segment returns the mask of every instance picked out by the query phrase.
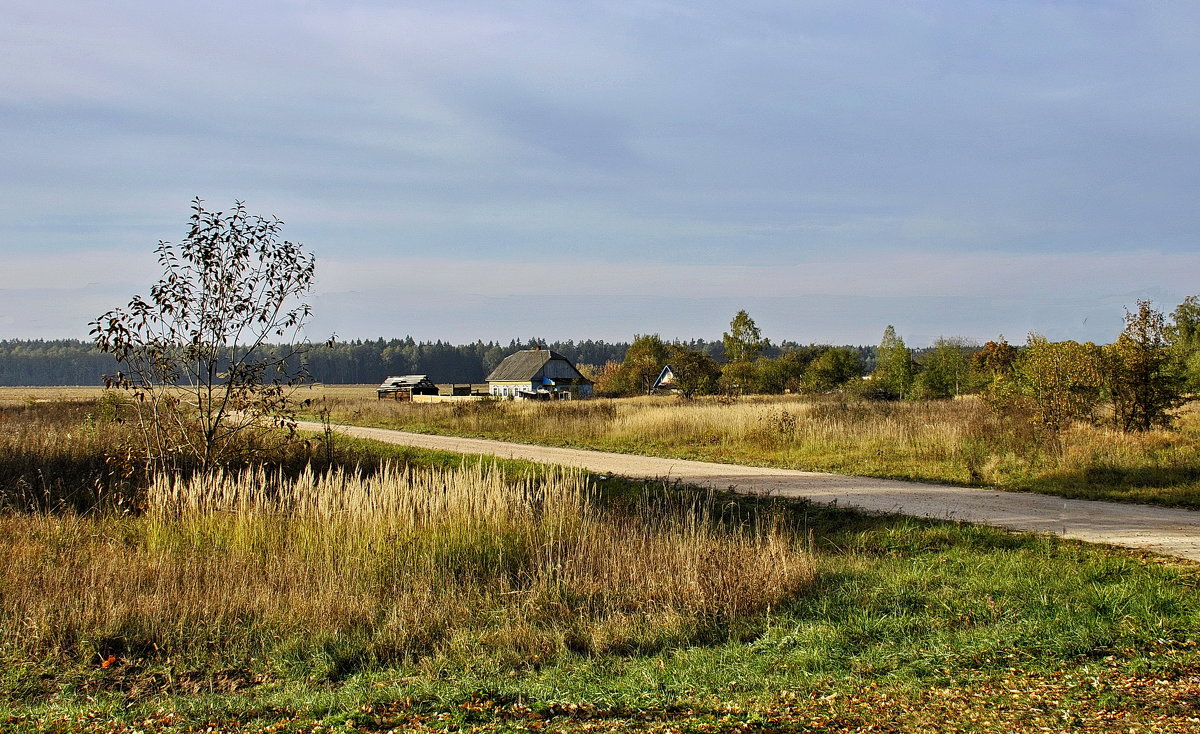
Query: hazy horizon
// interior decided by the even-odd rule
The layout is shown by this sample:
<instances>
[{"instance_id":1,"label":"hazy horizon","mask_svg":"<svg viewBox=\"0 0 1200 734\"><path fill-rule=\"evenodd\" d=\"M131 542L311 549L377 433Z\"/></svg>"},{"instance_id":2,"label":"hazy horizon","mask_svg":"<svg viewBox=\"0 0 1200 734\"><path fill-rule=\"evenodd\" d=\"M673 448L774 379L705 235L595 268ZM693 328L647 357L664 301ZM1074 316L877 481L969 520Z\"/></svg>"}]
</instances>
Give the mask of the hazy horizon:
<instances>
[{"instance_id":1,"label":"hazy horizon","mask_svg":"<svg viewBox=\"0 0 1200 734\"><path fill-rule=\"evenodd\" d=\"M1164 313L1200 289L1200 174L1200 5L1039 1L889 2L616 3L330 2L176 5L127 0L107 4L2 0L6 19L0 33L0 338L87 338L87 323L156 281L155 244L183 237L193 196L220 210L242 199L250 212L284 219L284 233L319 257L310 337L372 338L394 334L462 343L539 336L551 339L718 338L734 312L745 307L774 342L874 344L889 323L914 347L945 335L1020 343L1031 330L1055 339L1108 342L1121 330L1124 309L1147 297Z\"/></svg>"}]
</instances>

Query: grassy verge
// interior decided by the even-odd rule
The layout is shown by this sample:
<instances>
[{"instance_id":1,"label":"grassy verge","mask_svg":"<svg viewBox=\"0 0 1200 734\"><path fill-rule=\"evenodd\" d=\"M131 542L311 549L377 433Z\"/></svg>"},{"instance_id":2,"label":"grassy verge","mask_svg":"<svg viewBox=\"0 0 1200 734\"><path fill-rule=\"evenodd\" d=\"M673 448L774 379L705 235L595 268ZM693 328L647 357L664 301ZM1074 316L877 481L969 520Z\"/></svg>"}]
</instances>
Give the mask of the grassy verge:
<instances>
[{"instance_id":1,"label":"grassy verge","mask_svg":"<svg viewBox=\"0 0 1200 734\"><path fill-rule=\"evenodd\" d=\"M682 402L671 397L551 403L489 401L477 403L435 404L395 403L340 394L327 403L336 422L663 456L914 480L973 485L1074 497L1200 508L1200 409L1193 405L1179 413L1176 430L1129 434L1082 424L1055 438L1040 433L1024 421L995 414L978 400L884 403L795 398L748 399L731 405L715 401Z\"/></svg>"},{"instance_id":2,"label":"grassy verge","mask_svg":"<svg viewBox=\"0 0 1200 734\"><path fill-rule=\"evenodd\" d=\"M796 539L807 543L816 566L815 583L737 635L646 650L553 650L547 656L510 655L485 638L486 628L406 660L380 661L348 656L355 642L325 635L266 640L266 646L225 640L198 654L115 654L104 649L85 657L30 657L6 648L0 718L9 730L120 730L121 723L147 730L176 730L215 723L218 730L309 730L317 726L374 730L466 730L657 731L834 730L1050 730L1195 730L1200 663L1195 634L1200 617L1195 567L1075 544L972 527L795 506Z\"/></svg>"},{"instance_id":3,"label":"grassy verge","mask_svg":"<svg viewBox=\"0 0 1200 734\"><path fill-rule=\"evenodd\" d=\"M391 731L853 731L1200 730L1200 598L1197 565L986 528L624 482L557 475L512 462L484 478L477 460L345 440L332 448L339 462L373 467L387 464L438 480L420 486L393 478L391 490L364 486L354 471L329 478L231 476L226 484L164 483L145 492L146 511L9 512L0 518L0 729L7 731ZM757 543L781 543L802 573L789 585L776 583L782 562L763 550L742 554ZM444 525L413 523L432 498L455 511L425 513ZM665 565L655 543L672 534L684 540ZM604 546L597 533L553 533L587 521L616 541Z\"/></svg>"}]
</instances>

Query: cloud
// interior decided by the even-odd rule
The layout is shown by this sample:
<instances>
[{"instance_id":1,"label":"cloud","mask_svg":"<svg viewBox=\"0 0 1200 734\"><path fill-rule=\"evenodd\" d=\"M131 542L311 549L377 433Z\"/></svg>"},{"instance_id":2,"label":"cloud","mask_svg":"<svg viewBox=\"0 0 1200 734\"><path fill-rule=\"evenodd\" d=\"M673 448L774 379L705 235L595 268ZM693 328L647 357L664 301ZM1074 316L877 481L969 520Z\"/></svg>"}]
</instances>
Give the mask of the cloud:
<instances>
[{"instance_id":1,"label":"cloud","mask_svg":"<svg viewBox=\"0 0 1200 734\"><path fill-rule=\"evenodd\" d=\"M634 333L658 332L670 338L717 338L733 312L747 307L772 338L839 343L875 343L884 324L895 323L916 347L948 334L986 340L1002 333L1019 342L1030 331L1039 331L1053 338L1110 341L1121 328L1122 309L1140 298L1153 298L1157 307L1167 312L1196 288L1192 275L1200 264L1200 255L1174 255L1150 252L1080 257L1054 254L1006 256L983 253L934 254L878 252L867 263L859 257L835 257L789 266L720 266L680 264L577 262L567 267L557 263L463 263L435 260L354 262L321 260L315 302L317 316L309 333L335 332L345 337L403 336L466 341L530 337L627 339Z\"/></svg>"},{"instance_id":2,"label":"cloud","mask_svg":"<svg viewBox=\"0 0 1200 734\"><path fill-rule=\"evenodd\" d=\"M218 207L243 198L252 211L282 217L289 237L305 242L323 258L322 293L334 312L395 282L408 293L461 298L623 298L664 316L689 309L687 298L798 298L993 299L971 310L980 320L1059 294L1087 304L1136 293L1188 294L1200 214L1193 162L1200 151L1200 43L1193 32L1200 10L1191 6L970 0L958 3L814 2L483 3L292 0L183 6L132 0L105 4L14 0L0 29L0 252L32 258L0 277L4 288L73 291L93 282L130 283L120 264L139 262L159 239L178 239L195 194ZM629 312L588 303L574 322L621 331ZM443 298L440 324L466 333L480 324L449 325ZM74 253L72 257L38 261L41 252Z\"/></svg>"},{"instance_id":3,"label":"cloud","mask_svg":"<svg viewBox=\"0 0 1200 734\"><path fill-rule=\"evenodd\" d=\"M1194 272L1200 272L1200 255L1141 252L1126 254L1038 254L940 253L880 251L865 258L858 253L811 258L808 262L773 265L705 265L573 260L569 266L553 261L538 263L494 261L466 262L433 259L349 261L323 258L318 263L318 292L329 294L392 288L402 292L455 294L488 297L518 295L673 296L725 297L742 293L768 298L808 295L904 298L918 295L945 298L1030 296L1050 293L1074 297L1121 293L1157 288L1169 293L1184 294L1195 287Z\"/></svg>"}]
</instances>

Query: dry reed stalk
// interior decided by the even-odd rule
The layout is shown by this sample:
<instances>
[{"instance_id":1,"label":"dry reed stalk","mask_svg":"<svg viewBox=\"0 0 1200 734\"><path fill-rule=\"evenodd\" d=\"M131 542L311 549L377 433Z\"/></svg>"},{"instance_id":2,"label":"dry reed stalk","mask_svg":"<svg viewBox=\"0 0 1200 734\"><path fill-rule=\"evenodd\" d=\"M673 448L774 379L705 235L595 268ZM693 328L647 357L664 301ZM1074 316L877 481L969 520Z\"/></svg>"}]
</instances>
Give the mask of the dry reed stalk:
<instances>
[{"instance_id":1,"label":"dry reed stalk","mask_svg":"<svg viewBox=\"0 0 1200 734\"><path fill-rule=\"evenodd\" d=\"M726 624L739 617L756 616L801 594L813 580L813 564L784 533L763 526L723 524L708 504L658 497L614 515L602 509L584 476L571 472L510 482L489 466L475 465L451 471L388 468L367 477L345 472L287 478L264 470L155 479L148 492L148 512L142 517L8 516L0 518L0 632L28 651L61 650L84 654L99 648L180 651L208 650L219 643L236 650L260 651L286 640L307 642L349 635L367 657L392 659L452 648L464 638L508 640L518 658L526 647L544 655L570 647L590 651L626 649L719 637Z\"/></svg>"}]
</instances>

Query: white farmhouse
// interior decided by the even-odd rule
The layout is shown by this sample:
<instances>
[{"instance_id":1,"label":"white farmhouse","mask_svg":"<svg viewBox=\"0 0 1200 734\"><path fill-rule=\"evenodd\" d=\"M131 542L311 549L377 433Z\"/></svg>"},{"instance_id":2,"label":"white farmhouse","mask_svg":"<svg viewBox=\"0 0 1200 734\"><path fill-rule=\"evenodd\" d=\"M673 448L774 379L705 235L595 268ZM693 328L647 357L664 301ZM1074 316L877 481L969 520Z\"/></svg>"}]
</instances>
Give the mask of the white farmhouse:
<instances>
[{"instance_id":1,"label":"white farmhouse","mask_svg":"<svg viewBox=\"0 0 1200 734\"><path fill-rule=\"evenodd\" d=\"M566 399L591 396L592 390L592 381L583 376L569 359L551 350L537 347L520 351L506 357L486 379L489 384L489 394L499 397L518 397L532 399Z\"/></svg>"}]
</instances>

